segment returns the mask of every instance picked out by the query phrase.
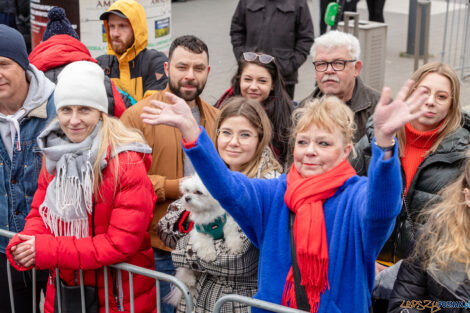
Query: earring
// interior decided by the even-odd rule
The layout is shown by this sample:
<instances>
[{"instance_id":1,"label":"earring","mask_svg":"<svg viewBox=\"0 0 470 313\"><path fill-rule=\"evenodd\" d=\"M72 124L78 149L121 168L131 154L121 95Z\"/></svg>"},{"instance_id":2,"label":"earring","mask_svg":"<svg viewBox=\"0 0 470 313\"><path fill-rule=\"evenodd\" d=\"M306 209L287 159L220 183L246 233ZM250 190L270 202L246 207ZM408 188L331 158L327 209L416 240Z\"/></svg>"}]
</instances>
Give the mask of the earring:
<instances>
[{"instance_id":1,"label":"earring","mask_svg":"<svg viewBox=\"0 0 470 313\"><path fill-rule=\"evenodd\" d=\"M465 201L466 204L469 208L470 206L470 190L468 188L464 188L463 193L464 191Z\"/></svg>"}]
</instances>

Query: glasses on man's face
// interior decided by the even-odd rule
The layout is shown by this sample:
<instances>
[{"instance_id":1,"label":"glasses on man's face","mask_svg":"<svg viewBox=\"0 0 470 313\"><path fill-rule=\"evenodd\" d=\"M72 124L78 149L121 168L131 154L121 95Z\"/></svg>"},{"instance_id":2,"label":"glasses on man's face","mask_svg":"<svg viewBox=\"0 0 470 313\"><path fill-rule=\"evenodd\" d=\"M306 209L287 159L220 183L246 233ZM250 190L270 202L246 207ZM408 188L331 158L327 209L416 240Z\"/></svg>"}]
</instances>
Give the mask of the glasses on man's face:
<instances>
[{"instance_id":1,"label":"glasses on man's face","mask_svg":"<svg viewBox=\"0 0 470 313\"><path fill-rule=\"evenodd\" d=\"M313 61L314 66L316 71L321 72L326 72L330 64L334 71L343 71L345 67L348 62L356 62L355 58L352 60L335 60L331 62L323 61Z\"/></svg>"},{"instance_id":2,"label":"glasses on man's face","mask_svg":"<svg viewBox=\"0 0 470 313\"><path fill-rule=\"evenodd\" d=\"M447 104L450 100L450 95L448 92L441 90L433 90L429 88L426 86L418 86L414 89L421 89L423 90L423 94L427 96L429 99L429 96L433 95L435 103L442 105Z\"/></svg>"},{"instance_id":3,"label":"glasses on man's face","mask_svg":"<svg viewBox=\"0 0 470 313\"><path fill-rule=\"evenodd\" d=\"M222 140L224 142L228 142L232 140L234 136L235 136L240 144L245 144L250 142L257 136L252 133L248 131L243 131L236 134L231 131L232 130L224 129L217 129L218 139Z\"/></svg>"},{"instance_id":4,"label":"glasses on man's face","mask_svg":"<svg viewBox=\"0 0 470 313\"><path fill-rule=\"evenodd\" d=\"M274 59L274 57L270 55L264 54L258 54L254 52L244 52L243 55L245 61L252 62L256 60L257 57L261 64L267 64L273 61Z\"/></svg>"}]
</instances>

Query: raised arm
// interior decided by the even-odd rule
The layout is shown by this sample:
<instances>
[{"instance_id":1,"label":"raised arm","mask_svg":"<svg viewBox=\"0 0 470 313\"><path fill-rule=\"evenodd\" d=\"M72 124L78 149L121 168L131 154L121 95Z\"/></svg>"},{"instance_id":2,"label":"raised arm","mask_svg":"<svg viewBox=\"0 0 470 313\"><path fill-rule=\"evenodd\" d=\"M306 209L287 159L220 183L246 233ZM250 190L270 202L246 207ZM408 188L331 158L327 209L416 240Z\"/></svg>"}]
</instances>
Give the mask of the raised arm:
<instances>
[{"instance_id":1,"label":"raised arm","mask_svg":"<svg viewBox=\"0 0 470 313\"><path fill-rule=\"evenodd\" d=\"M414 81L407 81L400 90L395 100L389 104L390 94L390 88L384 88L373 117L375 136L371 142L372 156L368 171L367 190L364 194L364 210L360 212L359 219L361 226L364 245L364 249L376 256L393 228L393 223L401 208L401 192L402 186L400 166L398 152L398 146L394 140L395 133L407 123L423 115L422 107L427 97L420 91L415 92L405 101L406 96Z\"/></svg>"},{"instance_id":2,"label":"raised arm","mask_svg":"<svg viewBox=\"0 0 470 313\"><path fill-rule=\"evenodd\" d=\"M274 181L254 179L248 179L245 175L230 171L219 156L213 144L204 129L200 130L189 108L183 100L172 94L167 93L167 98L172 104L156 101L151 101L152 107L145 107L142 116L144 122L155 125L164 124L179 128L186 143L193 143L193 148L185 150L195 169L210 192L234 218L253 243L257 245L263 236L264 220L267 216L264 211L271 208L272 195L267 193L266 189L275 189L278 181Z\"/></svg>"}]
</instances>

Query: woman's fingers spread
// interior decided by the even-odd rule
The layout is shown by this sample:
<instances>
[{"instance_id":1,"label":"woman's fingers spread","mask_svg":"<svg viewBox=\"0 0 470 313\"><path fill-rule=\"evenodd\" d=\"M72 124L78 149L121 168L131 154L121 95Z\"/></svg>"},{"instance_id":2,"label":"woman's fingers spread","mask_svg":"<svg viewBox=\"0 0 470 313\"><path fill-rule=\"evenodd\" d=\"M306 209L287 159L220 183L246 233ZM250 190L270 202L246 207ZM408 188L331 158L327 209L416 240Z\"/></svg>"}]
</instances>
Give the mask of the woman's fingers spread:
<instances>
[{"instance_id":1,"label":"woman's fingers spread","mask_svg":"<svg viewBox=\"0 0 470 313\"><path fill-rule=\"evenodd\" d=\"M382 90L382 92L379 100L378 105L385 105L389 103L390 101L390 96L391 92L390 88L386 87L385 86Z\"/></svg>"},{"instance_id":2,"label":"woman's fingers spread","mask_svg":"<svg viewBox=\"0 0 470 313\"><path fill-rule=\"evenodd\" d=\"M144 109L148 108L152 108L163 109L167 104L161 101L155 100L151 100L150 102L150 106L148 106L144 107Z\"/></svg>"},{"instance_id":3,"label":"woman's fingers spread","mask_svg":"<svg viewBox=\"0 0 470 313\"><path fill-rule=\"evenodd\" d=\"M399 100L404 101L409 91L414 83L414 81L412 80L407 80L403 86L401 88L398 93L396 97L396 100Z\"/></svg>"}]
</instances>

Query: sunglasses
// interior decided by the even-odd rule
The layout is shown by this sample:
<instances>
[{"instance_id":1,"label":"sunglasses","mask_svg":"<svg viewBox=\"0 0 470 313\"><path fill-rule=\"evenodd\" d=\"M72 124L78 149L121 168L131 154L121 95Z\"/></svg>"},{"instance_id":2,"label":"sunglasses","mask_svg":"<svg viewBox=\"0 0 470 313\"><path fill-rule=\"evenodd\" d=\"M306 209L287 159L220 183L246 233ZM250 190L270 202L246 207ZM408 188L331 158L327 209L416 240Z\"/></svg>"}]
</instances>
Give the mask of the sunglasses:
<instances>
[{"instance_id":1,"label":"sunglasses","mask_svg":"<svg viewBox=\"0 0 470 313\"><path fill-rule=\"evenodd\" d=\"M259 62L263 64L267 64L273 61L274 59L274 57L270 55L264 54L258 54L254 52L244 52L243 55L245 61L252 62L256 60L257 57L259 61Z\"/></svg>"}]
</instances>

